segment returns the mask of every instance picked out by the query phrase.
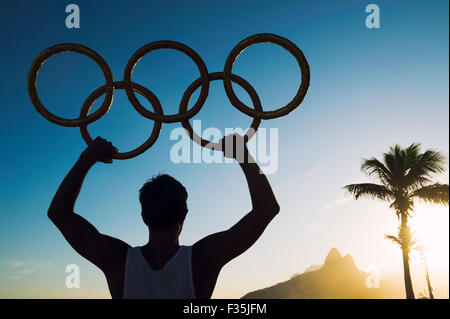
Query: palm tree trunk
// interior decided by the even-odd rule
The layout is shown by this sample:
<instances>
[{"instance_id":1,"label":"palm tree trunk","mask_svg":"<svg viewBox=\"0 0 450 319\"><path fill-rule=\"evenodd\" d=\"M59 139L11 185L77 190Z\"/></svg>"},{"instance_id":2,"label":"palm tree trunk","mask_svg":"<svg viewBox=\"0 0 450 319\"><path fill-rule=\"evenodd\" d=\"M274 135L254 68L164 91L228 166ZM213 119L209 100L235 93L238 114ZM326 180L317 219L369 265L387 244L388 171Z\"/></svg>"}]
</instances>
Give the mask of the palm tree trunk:
<instances>
[{"instance_id":1,"label":"palm tree trunk","mask_svg":"<svg viewBox=\"0 0 450 319\"><path fill-rule=\"evenodd\" d=\"M406 294L406 298L409 299L415 299L411 278L410 272L409 259L408 252L407 252L402 248L403 261L404 275L405 286Z\"/></svg>"},{"instance_id":2,"label":"palm tree trunk","mask_svg":"<svg viewBox=\"0 0 450 319\"><path fill-rule=\"evenodd\" d=\"M412 283L410 271L409 258L409 247L402 247L403 266L404 270L404 277L406 294L406 298L409 299L415 299ZM407 215L405 214L401 214L401 228L404 229L407 225Z\"/></svg>"}]
</instances>

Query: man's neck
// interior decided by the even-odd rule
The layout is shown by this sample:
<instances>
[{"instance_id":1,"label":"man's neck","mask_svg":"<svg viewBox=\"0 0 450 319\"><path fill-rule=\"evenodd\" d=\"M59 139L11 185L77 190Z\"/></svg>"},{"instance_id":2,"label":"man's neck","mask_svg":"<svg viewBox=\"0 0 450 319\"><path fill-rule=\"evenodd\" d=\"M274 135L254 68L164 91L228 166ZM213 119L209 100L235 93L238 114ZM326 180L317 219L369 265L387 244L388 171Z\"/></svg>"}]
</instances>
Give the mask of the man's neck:
<instances>
[{"instance_id":1,"label":"man's neck","mask_svg":"<svg viewBox=\"0 0 450 319\"><path fill-rule=\"evenodd\" d=\"M174 230L163 231L165 232L158 231L154 231L150 230L149 235L149 241L147 245L151 245L151 246L156 248L159 247L163 249L168 249L173 247L177 247L179 246L179 242L178 233L176 229L172 229Z\"/></svg>"}]
</instances>

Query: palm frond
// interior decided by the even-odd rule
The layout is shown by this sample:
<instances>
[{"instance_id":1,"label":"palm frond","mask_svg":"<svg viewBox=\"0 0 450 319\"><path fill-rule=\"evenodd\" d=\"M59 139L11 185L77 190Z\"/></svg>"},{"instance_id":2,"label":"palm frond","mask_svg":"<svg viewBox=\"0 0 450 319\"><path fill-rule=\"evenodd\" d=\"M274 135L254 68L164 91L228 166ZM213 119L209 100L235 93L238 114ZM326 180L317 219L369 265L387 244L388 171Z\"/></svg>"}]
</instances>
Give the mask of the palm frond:
<instances>
[{"instance_id":1,"label":"palm frond","mask_svg":"<svg viewBox=\"0 0 450 319\"><path fill-rule=\"evenodd\" d=\"M391 173L387 167L377 159L373 157L374 158L368 159L363 159L363 161L361 165L361 171L363 171L367 176L371 177L373 176L377 178L386 186L390 185L391 181Z\"/></svg>"},{"instance_id":2,"label":"palm frond","mask_svg":"<svg viewBox=\"0 0 450 319\"><path fill-rule=\"evenodd\" d=\"M436 184L421 187L413 192L410 196L412 198L417 198L427 202L438 204L449 205L449 185L445 184L435 183Z\"/></svg>"},{"instance_id":3,"label":"palm frond","mask_svg":"<svg viewBox=\"0 0 450 319\"><path fill-rule=\"evenodd\" d=\"M351 184L344 187L345 190L350 194L354 196L356 200L361 197L377 198L383 200L388 200L393 199L393 194L386 186L377 184L367 183L363 183L359 184Z\"/></svg>"},{"instance_id":4,"label":"palm frond","mask_svg":"<svg viewBox=\"0 0 450 319\"><path fill-rule=\"evenodd\" d=\"M445 157L442 153L432 150L426 150L424 153L412 156L411 161L408 166L408 170L405 179L405 183L404 187L412 190L422 186L425 184L431 182L430 177L434 174L438 174L444 172Z\"/></svg>"},{"instance_id":5,"label":"palm frond","mask_svg":"<svg viewBox=\"0 0 450 319\"><path fill-rule=\"evenodd\" d=\"M385 239L387 239L393 242L394 243L399 244L397 245L401 246L401 242L400 239L395 236L386 234L385 237Z\"/></svg>"}]
</instances>

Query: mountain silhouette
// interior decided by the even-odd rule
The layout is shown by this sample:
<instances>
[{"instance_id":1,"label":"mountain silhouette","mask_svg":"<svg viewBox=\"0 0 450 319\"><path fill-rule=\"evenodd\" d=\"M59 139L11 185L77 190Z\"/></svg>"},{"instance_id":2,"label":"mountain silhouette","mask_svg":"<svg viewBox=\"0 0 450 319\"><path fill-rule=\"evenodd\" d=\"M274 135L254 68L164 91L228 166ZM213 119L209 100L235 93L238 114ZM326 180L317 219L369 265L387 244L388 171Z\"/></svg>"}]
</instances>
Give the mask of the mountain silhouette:
<instances>
[{"instance_id":1,"label":"mountain silhouette","mask_svg":"<svg viewBox=\"0 0 450 319\"><path fill-rule=\"evenodd\" d=\"M307 268L303 274L292 276L290 280L275 285L267 288L251 292L242 297L244 299L267 299L271 298L276 299L365 299L388 298L398 298L392 288L385 281L380 281L379 288L368 288L366 282L369 274L358 270L351 255L342 256L336 248L332 248L326 257L323 265L314 265Z\"/></svg>"}]
</instances>

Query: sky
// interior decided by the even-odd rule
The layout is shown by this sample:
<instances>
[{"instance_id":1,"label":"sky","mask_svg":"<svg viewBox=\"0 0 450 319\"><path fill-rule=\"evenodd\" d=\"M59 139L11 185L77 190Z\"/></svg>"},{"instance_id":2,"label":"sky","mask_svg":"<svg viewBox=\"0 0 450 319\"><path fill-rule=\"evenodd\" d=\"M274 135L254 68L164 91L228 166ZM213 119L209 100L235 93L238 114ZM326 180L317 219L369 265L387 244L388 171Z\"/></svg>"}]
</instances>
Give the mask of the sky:
<instances>
[{"instance_id":1,"label":"sky","mask_svg":"<svg viewBox=\"0 0 450 319\"><path fill-rule=\"evenodd\" d=\"M194 49L202 58L210 72L222 71L229 52L239 41L253 34L268 32L288 38L302 50L310 65L311 85L301 106L285 117L263 121L260 128L278 128L278 168L268 177L282 210L254 246L224 267L219 277L213 298L239 298L248 292L278 283L314 264L321 264L332 246L344 254L351 254L360 270L372 266L391 272L401 271L401 251L383 237L385 233L394 234L397 226L396 216L386 203L369 200L354 200L344 193L342 186L369 180L359 170L362 158L378 157L396 143L405 147L414 142L449 155L448 1L322 1L199 1L75 1L80 9L80 29L65 28L67 1L2 1L0 39L3 47L0 52L2 104L0 108L1 173L0 256L0 298L110 298L103 274L73 250L46 216L46 211L59 184L86 146L77 128L61 127L49 122L34 109L27 92L26 78L33 59L43 50L58 43L80 43L99 53L110 66L115 80L122 80L126 63L136 50L145 44L159 40L179 41ZM158 141L145 153L132 159L116 161L111 165L97 164L88 174L75 207L75 211L90 221L103 233L119 238L133 246L145 245L149 234L140 217L138 190L146 180L159 172L166 172L179 180L187 187L189 212L180 240L182 245L191 245L206 235L229 228L252 208L244 176L237 164L173 163L169 152L176 142L170 139L171 132L182 125L164 123ZM62 117L76 118L86 96L105 83L100 69L90 58L74 53L64 53L51 58L42 67L38 77L38 95L50 111ZM256 89L265 110L272 110L289 103L300 85L300 73L293 56L274 44L258 44L244 51L234 65L233 73L244 78ZM170 50L159 50L144 57L135 68L132 80L150 89L158 96L166 115L176 113L184 90L200 75L193 62L181 53ZM410 223L427 248L426 254L432 283L438 288L438 296L448 298L449 246L449 208L419 204ZM153 126L153 122L138 115L122 90L116 90L110 112L88 127L92 135L106 138L121 150L131 150L145 141ZM251 119L231 105L219 80L210 84L208 100L194 120L201 120L202 127L230 128L250 126ZM365 27L366 5L376 3L380 9L380 29L369 29ZM80 266L80 289L69 289L65 287L66 267L69 263ZM449 181L447 162L445 173L434 180L444 183ZM251 101L241 89L235 89L245 104ZM412 268L419 273L422 265L412 257ZM424 289L417 278L416 294ZM191 100L191 107L198 96L198 90Z\"/></svg>"}]
</instances>

